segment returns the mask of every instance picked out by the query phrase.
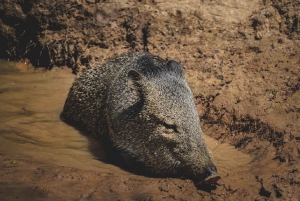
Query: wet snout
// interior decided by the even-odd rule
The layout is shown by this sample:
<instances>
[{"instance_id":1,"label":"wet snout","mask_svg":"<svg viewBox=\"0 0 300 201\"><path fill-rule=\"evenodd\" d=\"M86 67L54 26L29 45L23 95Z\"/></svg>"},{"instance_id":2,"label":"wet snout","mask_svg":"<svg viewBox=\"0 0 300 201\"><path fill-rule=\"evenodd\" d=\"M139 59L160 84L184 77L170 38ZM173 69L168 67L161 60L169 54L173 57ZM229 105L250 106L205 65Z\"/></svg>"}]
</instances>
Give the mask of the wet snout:
<instances>
[{"instance_id":1,"label":"wet snout","mask_svg":"<svg viewBox=\"0 0 300 201\"><path fill-rule=\"evenodd\" d=\"M221 178L219 174L217 172L216 168L212 168L214 169L209 169L206 175L208 175L204 180L203 182L202 180L202 183L207 184L214 184Z\"/></svg>"},{"instance_id":2,"label":"wet snout","mask_svg":"<svg viewBox=\"0 0 300 201\"><path fill-rule=\"evenodd\" d=\"M210 166L212 167L205 168L205 170L195 172L191 174L189 173L192 173L187 170L187 168L185 172L188 177L188 178L192 179L196 183L209 185L214 184L221 178L217 171L216 167L214 166Z\"/></svg>"}]
</instances>

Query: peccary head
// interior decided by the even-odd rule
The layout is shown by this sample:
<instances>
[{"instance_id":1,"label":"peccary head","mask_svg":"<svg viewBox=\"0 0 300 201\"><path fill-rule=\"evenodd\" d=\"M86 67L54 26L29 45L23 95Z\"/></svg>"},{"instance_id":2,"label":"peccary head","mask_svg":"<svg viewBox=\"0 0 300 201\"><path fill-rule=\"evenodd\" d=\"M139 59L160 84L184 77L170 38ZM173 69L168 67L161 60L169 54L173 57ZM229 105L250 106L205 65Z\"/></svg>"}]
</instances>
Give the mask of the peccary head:
<instances>
[{"instance_id":1,"label":"peccary head","mask_svg":"<svg viewBox=\"0 0 300 201\"><path fill-rule=\"evenodd\" d=\"M127 87L123 92L122 96L110 96L111 105L109 108L111 115L109 119L111 132L113 133L111 139L115 145L121 152L125 160L130 161L132 159L141 163L148 169L155 174L180 176L191 179L195 181L202 181L211 176L217 174L217 170L212 158L212 154L205 143L199 123L199 117L193 99L192 93L186 81L183 69L177 62L173 61L166 62L156 57L144 56L138 60L136 68L128 70L125 79L127 83Z\"/></svg>"}]
</instances>

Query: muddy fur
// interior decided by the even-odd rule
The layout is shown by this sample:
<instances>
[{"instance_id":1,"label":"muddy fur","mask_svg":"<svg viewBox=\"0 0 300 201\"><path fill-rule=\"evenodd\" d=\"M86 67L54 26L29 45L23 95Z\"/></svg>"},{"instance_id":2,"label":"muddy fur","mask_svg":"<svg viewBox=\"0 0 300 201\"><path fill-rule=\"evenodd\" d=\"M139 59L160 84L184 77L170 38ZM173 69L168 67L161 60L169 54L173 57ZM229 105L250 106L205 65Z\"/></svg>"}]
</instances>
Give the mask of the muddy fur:
<instances>
[{"instance_id":1,"label":"muddy fur","mask_svg":"<svg viewBox=\"0 0 300 201\"><path fill-rule=\"evenodd\" d=\"M140 163L148 171L156 175L169 175L182 177L200 181L217 172L212 156L205 143L199 123L199 119L191 91L185 79L183 68L175 61L167 61L147 53L128 53L115 58L106 63L84 71L74 82L68 95L62 114L63 118L86 128L89 133L104 140L120 154L124 164L130 167Z\"/></svg>"}]
</instances>

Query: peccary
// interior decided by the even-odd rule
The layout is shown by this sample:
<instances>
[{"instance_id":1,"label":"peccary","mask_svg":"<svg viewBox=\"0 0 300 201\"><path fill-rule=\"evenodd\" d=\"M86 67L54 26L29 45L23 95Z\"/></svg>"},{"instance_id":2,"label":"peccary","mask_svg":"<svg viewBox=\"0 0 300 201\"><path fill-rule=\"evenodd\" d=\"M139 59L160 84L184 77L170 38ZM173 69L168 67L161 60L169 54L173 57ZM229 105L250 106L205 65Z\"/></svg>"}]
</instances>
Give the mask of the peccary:
<instances>
[{"instance_id":1,"label":"peccary","mask_svg":"<svg viewBox=\"0 0 300 201\"><path fill-rule=\"evenodd\" d=\"M75 123L86 128L89 133L104 140L119 153L124 163L131 167L137 163L155 175L164 175L187 178L198 182L203 181L210 183L218 180L217 170L212 158L212 154L205 143L199 123L199 119L191 91L185 79L183 68L175 61L167 61L148 53L126 53L103 64L84 71L74 82L67 97L62 114L62 118Z\"/></svg>"}]
</instances>

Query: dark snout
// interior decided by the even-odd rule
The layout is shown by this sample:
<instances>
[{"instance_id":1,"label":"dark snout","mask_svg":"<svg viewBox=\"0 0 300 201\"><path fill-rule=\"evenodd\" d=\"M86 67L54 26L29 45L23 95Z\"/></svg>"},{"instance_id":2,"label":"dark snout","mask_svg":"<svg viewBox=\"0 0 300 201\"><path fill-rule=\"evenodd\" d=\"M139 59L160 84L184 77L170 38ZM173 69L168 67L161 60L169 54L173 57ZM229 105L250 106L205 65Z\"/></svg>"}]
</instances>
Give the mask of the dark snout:
<instances>
[{"instance_id":1,"label":"dark snout","mask_svg":"<svg viewBox=\"0 0 300 201\"><path fill-rule=\"evenodd\" d=\"M201 172L197 172L197 173L192 171L193 173L191 174L188 169L184 169L186 170L185 172L187 176L197 184L205 184L207 185L214 184L221 178L217 171L216 167L214 166L210 166L212 167L206 168L203 172L203 169Z\"/></svg>"},{"instance_id":2,"label":"dark snout","mask_svg":"<svg viewBox=\"0 0 300 201\"><path fill-rule=\"evenodd\" d=\"M221 178L219 174L218 175L216 167L211 167L209 168L208 168L205 174L206 175L205 179L200 183L207 184L214 184Z\"/></svg>"}]
</instances>

